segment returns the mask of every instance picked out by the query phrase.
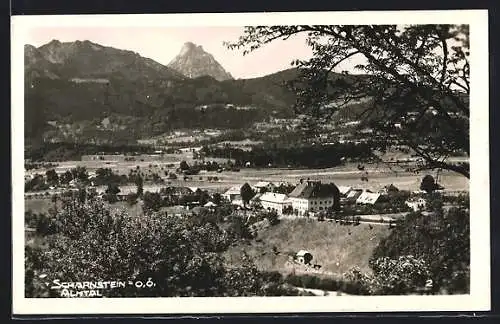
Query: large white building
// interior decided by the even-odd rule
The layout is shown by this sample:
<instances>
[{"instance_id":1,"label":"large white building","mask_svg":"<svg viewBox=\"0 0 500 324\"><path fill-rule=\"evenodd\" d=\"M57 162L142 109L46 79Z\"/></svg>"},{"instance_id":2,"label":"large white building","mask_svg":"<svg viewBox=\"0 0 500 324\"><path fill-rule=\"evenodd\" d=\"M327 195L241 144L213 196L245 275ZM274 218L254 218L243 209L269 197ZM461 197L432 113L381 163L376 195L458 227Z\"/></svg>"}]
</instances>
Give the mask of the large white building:
<instances>
[{"instance_id":1,"label":"large white building","mask_svg":"<svg viewBox=\"0 0 500 324\"><path fill-rule=\"evenodd\" d=\"M289 202L292 206L294 212L301 216L306 215L310 212L314 213L328 210L330 208L337 209L340 205L340 193L338 188L334 183L324 184L318 181L307 181L299 184L289 195Z\"/></svg>"},{"instance_id":2,"label":"large white building","mask_svg":"<svg viewBox=\"0 0 500 324\"><path fill-rule=\"evenodd\" d=\"M287 195L278 193L265 192L267 193L262 194L259 199L262 206L265 210L272 211L276 211L278 215L282 215L283 213L283 209L288 206L292 206L288 199Z\"/></svg>"}]
</instances>

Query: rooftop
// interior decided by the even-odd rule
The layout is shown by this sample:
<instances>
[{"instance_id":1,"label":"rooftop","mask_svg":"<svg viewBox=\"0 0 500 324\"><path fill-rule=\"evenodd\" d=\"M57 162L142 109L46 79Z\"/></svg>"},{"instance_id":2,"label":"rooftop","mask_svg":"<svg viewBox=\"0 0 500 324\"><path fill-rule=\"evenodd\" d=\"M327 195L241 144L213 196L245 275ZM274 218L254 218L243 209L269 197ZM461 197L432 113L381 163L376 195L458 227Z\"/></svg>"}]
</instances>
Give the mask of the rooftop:
<instances>
[{"instance_id":1,"label":"rooftop","mask_svg":"<svg viewBox=\"0 0 500 324\"><path fill-rule=\"evenodd\" d=\"M288 198L287 195L278 193L272 193L266 192L268 193L264 193L260 198L261 201L271 202L278 203L282 203L286 202Z\"/></svg>"},{"instance_id":2,"label":"rooftop","mask_svg":"<svg viewBox=\"0 0 500 324\"><path fill-rule=\"evenodd\" d=\"M334 196L335 194L339 194L339 189L334 183L324 184L318 181L305 181L297 185L295 189L291 192L289 196L295 198L303 198L307 199L312 198L324 198Z\"/></svg>"},{"instance_id":3,"label":"rooftop","mask_svg":"<svg viewBox=\"0 0 500 324\"><path fill-rule=\"evenodd\" d=\"M253 186L257 188L267 187L267 186L272 184L271 182L267 181L260 181L258 182Z\"/></svg>"},{"instance_id":4,"label":"rooftop","mask_svg":"<svg viewBox=\"0 0 500 324\"><path fill-rule=\"evenodd\" d=\"M224 192L224 194L240 194L241 187L244 185L236 185L234 186L233 186Z\"/></svg>"},{"instance_id":5,"label":"rooftop","mask_svg":"<svg viewBox=\"0 0 500 324\"><path fill-rule=\"evenodd\" d=\"M365 191L357 198L356 202L358 203L365 204L373 204L378 200L381 195L380 193L374 193L366 191Z\"/></svg>"}]
</instances>

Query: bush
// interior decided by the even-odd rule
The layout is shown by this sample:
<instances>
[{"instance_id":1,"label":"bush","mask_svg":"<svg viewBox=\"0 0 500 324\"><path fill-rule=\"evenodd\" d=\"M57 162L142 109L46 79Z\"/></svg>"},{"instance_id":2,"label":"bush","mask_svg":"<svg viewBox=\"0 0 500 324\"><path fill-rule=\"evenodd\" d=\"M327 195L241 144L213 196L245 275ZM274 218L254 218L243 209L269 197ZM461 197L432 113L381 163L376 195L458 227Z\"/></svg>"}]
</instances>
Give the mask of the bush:
<instances>
[{"instance_id":1,"label":"bush","mask_svg":"<svg viewBox=\"0 0 500 324\"><path fill-rule=\"evenodd\" d=\"M276 211L272 211L267 213L266 217L268 220L270 225L273 226L279 224L280 221L279 220L278 215Z\"/></svg>"},{"instance_id":2,"label":"bush","mask_svg":"<svg viewBox=\"0 0 500 324\"><path fill-rule=\"evenodd\" d=\"M140 280L144 282L150 280L156 285L148 289L138 289L132 286L127 286L123 289L104 289L100 292L107 297L124 297L225 296L263 296L296 295L297 291L283 284L276 274L265 275L259 272L251 260L245 257L241 267L228 269L224 267L224 261L219 254L227 249L230 242L226 232L214 224L195 224L187 217L166 216L156 213L149 213L140 218L123 212L112 215L101 201L92 198L83 203L75 199L64 202L63 208L54 216L55 234L47 237L46 241L47 245L46 250L26 247L25 274L25 297L58 297L59 290L50 289L44 283L57 279L69 282L99 281L105 278L125 280ZM42 279L42 273L47 277Z\"/></svg>"},{"instance_id":3,"label":"bush","mask_svg":"<svg viewBox=\"0 0 500 324\"><path fill-rule=\"evenodd\" d=\"M370 262L373 266L376 259L387 257L394 260L404 256L412 255L418 259L424 261L427 266L436 291L441 290L451 293L468 293L469 289L470 263L470 232L469 213L467 209L459 208L452 208L447 213L443 212L442 208L438 208L441 203L437 200L435 213L425 217L420 213L410 213L392 230L389 236L382 240L375 249Z\"/></svg>"}]
</instances>

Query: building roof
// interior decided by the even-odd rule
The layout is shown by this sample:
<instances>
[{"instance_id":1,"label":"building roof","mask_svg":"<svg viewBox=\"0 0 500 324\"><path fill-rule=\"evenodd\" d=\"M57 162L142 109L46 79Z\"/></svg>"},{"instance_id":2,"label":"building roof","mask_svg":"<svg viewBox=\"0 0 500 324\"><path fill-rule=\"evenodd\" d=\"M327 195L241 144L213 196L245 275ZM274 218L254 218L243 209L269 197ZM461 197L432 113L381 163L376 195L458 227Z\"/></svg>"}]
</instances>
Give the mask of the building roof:
<instances>
[{"instance_id":1,"label":"building roof","mask_svg":"<svg viewBox=\"0 0 500 324\"><path fill-rule=\"evenodd\" d=\"M415 198L410 198L405 201L407 203L426 203L426 200L424 198L420 197L413 197Z\"/></svg>"},{"instance_id":2,"label":"building roof","mask_svg":"<svg viewBox=\"0 0 500 324\"><path fill-rule=\"evenodd\" d=\"M360 195L363 191L360 189L352 189L348 192L347 197L348 198L355 198Z\"/></svg>"},{"instance_id":3,"label":"building roof","mask_svg":"<svg viewBox=\"0 0 500 324\"><path fill-rule=\"evenodd\" d=\"M366 191L363 191L360 196L357 198L356 203L365 204L375 204L381 195L380 193L374 193Z\"/></svg>"},{"instance_id":4,"label":"building roof","mask_svg":"<svg viewBox=\"0 0 500 324\"><path fill-rule=\"evenodd\" d=\"M223 195L240 194L242 185L236 185L230 188L226 191L223 193L225 194Z\"/></svg>"},{"instance_id":5,"label":"building roof","mask_svg":"<svg viewBox=\"0 0 500 324\"><path fill-rule=\"evenodd\" d=\"M309 254L313 255L311 253L305 250L302 250L298 251L296 255L299 256L306 256L304 255Z\"/></svg>"},{"instance_id":6,"label":"building roof","mask_svg":"<svg viewBox=\"0 0 500 324\"><path fill-rule=\"evenodd\" d=\"M260 197L260 201L270 202L277 203L284 203L288 200L288 196L284 194L276 193L271 193L267 192L269 193L265 193Z\"/></svg>"},{"instance_id":7,"label":"building roof","mask_svg":"<svg viewBox=\"0 0 500 324\"><path fill-rule=\"evenodd\" d=\"M310 199L311 198L324 198L334 196L335 194L339 194L339 189L334 183L324 184L320 182L306 181L296 186L294 190L289 194L289 197Z\"/></svg>"},{"instance_id":8,"label":"building roof","mask_svg":"<svg viewBox=\"0 0 500 324\"><path fill-rule=\"evenodd\" d=\"M157 185L153 185L147 186L147 185L143 187L143 191L146 192L148 191L152 193L158 193L160 192L162 187ZM131 187L136 191L136 186Z\"/></svg>"},{"instance_id":9,"label":"building roof","mask_svg":"<svg viewBox=\"0 0 500 324\"><path fill-rule=\"evenodd\" d=\"M131 194L133 194L137 192L137 188L133 187L119 187L120 191L120 192L116 194L120 196Z\"/></svg>"},{"instance_id":10,"label":"building roof","mask_svg":"<svg viewBox=\"0 0 500 324\"><path fill-rule=\"evenodd\" d=\"M348 186L339 186L338 188L340 193L344 195L348 193L350 190L351 192L352 187Z\"/></svg>"},{"instance_id":11,"label":"building roof","mask_svg":"<svg viewBox=\"0 0 500 324\"><path fill-rule=\"evenodd\" d=\"M261 188L266 187L270 185L275 185L271 182L267 181L261 181L257 182L254 186L256 188Z\"/></svg>"},{"instance_id":12,"label":"building roof","mask_svg":"<svg viewBox=\"0 0 500 324\"><path fill-rule=\"evenodd\" d=\"M256 201L260 200L260 199L263 194L259 193L255 194L257 195L253 195L255 196L251 198L250 201Z\"/></svg>"}]
</instances>

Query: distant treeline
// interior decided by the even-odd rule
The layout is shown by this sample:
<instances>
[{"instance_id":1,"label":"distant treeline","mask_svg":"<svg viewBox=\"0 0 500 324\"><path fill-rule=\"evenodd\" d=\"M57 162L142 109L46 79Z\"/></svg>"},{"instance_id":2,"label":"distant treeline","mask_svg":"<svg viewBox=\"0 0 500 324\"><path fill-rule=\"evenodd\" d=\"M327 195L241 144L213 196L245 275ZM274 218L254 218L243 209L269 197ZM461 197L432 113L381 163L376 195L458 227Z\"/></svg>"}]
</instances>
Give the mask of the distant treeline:
<instances>
[{"instance_id":1,"label":"distant treeline","mask_svg":"<svg viewBox=\"0 0 500 324\"><path fill-rule=\"evenodd\" d=\"M215 147L204 147L203 152L207 157L220 158L230 158L236 160L236 165L244 165L249 161L252 166L261 167L265 167L270 164L274 167L308 167L313 168L332 167L340 165L345 160L364 161L373 157L372 149L368 143L362 143L358 144L350 143L337 143L330 145L316 145L292 147L256 147L249 151L236 148L228 147L219 148Z\"/></svg>"},{"instance_id":2,"label":"distant treeline","mask_svg":"<svg viewBox=\"0 0 500 324\"><path fill-rule=\"evenodd\" d=\"M59 143L45 143L41 145L33 146L26 149L25 154L25 158L35 162L36 161L56 161L81 160L82 155L90 155L103 153L106 154L125 154L135 152L143 154L151 153L155 150L152 147L143 145L102 145L82 143L75 143L61 142Z\"/></svg>"}]
</instances>

